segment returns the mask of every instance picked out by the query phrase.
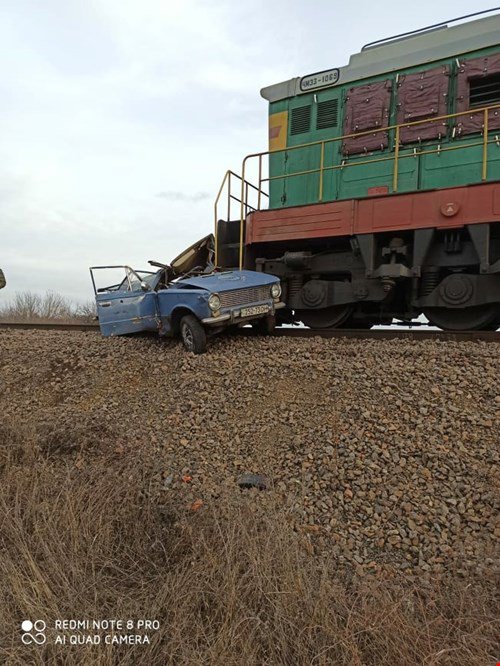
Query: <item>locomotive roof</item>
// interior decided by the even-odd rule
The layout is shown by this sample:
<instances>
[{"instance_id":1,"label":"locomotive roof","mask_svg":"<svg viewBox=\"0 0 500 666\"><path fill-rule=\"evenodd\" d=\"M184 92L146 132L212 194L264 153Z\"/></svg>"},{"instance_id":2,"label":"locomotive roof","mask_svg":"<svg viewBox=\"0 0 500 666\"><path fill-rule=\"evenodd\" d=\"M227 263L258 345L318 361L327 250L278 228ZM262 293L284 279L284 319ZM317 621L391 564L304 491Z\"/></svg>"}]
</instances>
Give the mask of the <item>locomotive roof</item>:
<instances>
[{"instance_id":1,"label":"locomotive roof","mask_svg":"<svg viewBox=\"0 0 500 666\"><path fill-rule=\"evenodd\" d=\"M425 31L419 34L367 47L350 57L348 65L327 71L334 73L335 82L329 85L310 87L305 90L301 89L301 81L312 78L315 74L304 77L297 77L262 89L261 94L268 102L273 102L327 87L331 87L422 64L493 46L499 44L500 28L500 13L451 27L445 26Z\"/></svg>"}]
</instances>

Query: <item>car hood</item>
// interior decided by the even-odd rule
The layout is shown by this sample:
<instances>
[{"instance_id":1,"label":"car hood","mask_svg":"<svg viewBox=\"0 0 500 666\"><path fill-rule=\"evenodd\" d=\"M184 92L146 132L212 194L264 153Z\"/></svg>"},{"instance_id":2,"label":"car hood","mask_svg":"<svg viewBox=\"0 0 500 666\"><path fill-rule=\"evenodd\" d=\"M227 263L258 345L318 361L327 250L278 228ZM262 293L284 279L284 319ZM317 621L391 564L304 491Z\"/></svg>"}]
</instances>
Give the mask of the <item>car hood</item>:
<instances>
[{"instance_id":1,"label":"car hood","mask_svg":"<svg viewBox=\"0 0 500 666\"><path fill-rule=\"evenodd\" d=\"M270 285L279 280L275 276L263 273L245 270L239 271L226 271L218 273L213 273L202 276L181 279L176 282L177 286L185 286L205 289L214 292L219 292L251 287Z\"/></svg>"},{"instance_id":2,"label":"car hood","mask_svg":"<svg viewBox=\"0 0 500 666\"><path fill-rule=\"evenodd\" d=\"M169 263L176 276L188 273L196 268L203 270L210 265L212 266L215 241L213 234L209 234L186 249Z\"/></svg>"}]
</instances>

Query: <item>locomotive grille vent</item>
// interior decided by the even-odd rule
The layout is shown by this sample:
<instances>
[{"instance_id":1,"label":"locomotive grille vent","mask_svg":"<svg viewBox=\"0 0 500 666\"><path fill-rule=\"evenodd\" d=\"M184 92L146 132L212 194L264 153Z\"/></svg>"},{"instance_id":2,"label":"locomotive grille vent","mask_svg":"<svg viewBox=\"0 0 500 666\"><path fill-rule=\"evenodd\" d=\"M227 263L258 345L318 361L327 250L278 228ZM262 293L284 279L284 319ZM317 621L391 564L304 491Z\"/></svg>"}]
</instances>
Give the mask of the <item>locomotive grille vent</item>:
<instances>
[{"instance_id":1,"label":"locomotive grille vent","mask_svg":"<svg viewBox=\"0 0 500 666\"><path fill-rule=\"evenodd\" d=\"M492 75L476 78L469 79L469 99L470 107L481 107L493 104L496 104L500 102L500 74L494 74Z\"/></svg>"},{"instance_id":2,"label":"locomotive grille vent","mask_svg":"<svg viewBox=\"0 0 500 666\"><path fill-rule=\"evenodd\" d=\"M311 106L309 105L307 106L297 107L291 110L291 125L290 134L295 135L311 131L310 130L311 118Z\"/></svg>"},{"instance_id":3,"label":"locomotive grille vent","mask_svg":"<svg viewBox=\"0 0 500 666\"><path fill-rule=\"evenodd\" d=\"M316 129L319 130L335 127L337 127L338 121L338 100L335 99L323 101L318 103Z\"/></svg>"}]
</instances>

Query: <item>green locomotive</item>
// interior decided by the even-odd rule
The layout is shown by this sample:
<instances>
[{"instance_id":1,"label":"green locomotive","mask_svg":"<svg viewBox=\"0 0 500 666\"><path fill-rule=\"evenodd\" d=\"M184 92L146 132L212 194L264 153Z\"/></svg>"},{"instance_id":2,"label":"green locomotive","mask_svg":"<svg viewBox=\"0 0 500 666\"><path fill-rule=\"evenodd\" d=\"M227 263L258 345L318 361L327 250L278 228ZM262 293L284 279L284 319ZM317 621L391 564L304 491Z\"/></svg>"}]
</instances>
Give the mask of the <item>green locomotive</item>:
<instances>
[{"instance_id":1,"label":"green locomotive","mask_svg":"<svg viewBox=\"0 0 500 666\"><path fill-rule=\"evenodd\" d=\"M282 281L287 308L284 321L300 321L313 328L344 326L369 326L398 319L408 322L424 313L432 323L446 329L486 329L500 326L500 14L452 26L442 25L368 45L351 57L348 65L296 78L262 89L262 95L269 103L269 151L246 156L236 190L230 188L235 174L225 174L229 200L238 199L239 219L228 210L226 219L218 219L220 199L216 202L218 259L221 266L242 265L278 275Z\"/></svg>"}]
</instances>

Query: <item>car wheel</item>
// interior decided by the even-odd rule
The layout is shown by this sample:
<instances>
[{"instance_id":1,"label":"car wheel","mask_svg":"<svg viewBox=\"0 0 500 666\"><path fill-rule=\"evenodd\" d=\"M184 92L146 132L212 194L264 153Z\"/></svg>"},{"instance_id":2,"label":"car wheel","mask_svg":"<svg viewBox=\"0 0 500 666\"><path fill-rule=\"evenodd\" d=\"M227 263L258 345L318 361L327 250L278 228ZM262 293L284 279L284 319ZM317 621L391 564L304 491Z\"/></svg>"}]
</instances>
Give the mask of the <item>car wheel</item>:
<instances>
[{"instance_id":1,"label":"car wheel","mask_svg":"<svg viewBox=\"0 0 500 666\"><path fill-rule=\"evenodd\" d=\"M256 320L251 323L253 329L260 335L270 335L274 332L276 325L276 317L272 315Z\"/></svg>"},{"instance_id":2,"label":"car wheel","mask_svg":"<svg viewBox=\"0 0 500 666\"><path fill-rule=\"evenodd\" d=\"M181 319L180 326L180 333L183 344L187 351L191 351L195 354L201 354L205 352L207 340L206 333L202 325L196 317L192 315L186 315Z\"/></svg>"}]
</instances>

